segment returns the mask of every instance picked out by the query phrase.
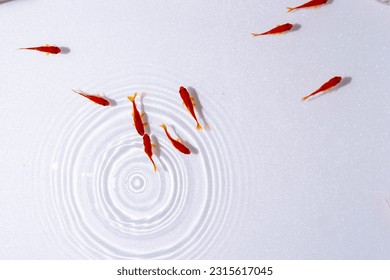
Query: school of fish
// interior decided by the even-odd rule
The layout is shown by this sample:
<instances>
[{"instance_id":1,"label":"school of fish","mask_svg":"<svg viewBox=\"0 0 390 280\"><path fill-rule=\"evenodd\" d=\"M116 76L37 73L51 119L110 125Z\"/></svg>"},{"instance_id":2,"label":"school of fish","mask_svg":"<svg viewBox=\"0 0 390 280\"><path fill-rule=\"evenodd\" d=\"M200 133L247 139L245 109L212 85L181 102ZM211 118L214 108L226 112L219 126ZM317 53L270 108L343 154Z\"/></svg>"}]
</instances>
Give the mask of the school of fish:
<instances>
[{"instance_id":1,"label":"school of fish","mask_svg":"<svg viewBox=\"0 0 390 280\"><path fill-rule=\"evenodd\" d=\"M146 134L145 127L148 125L143 119L145 112L141 113L138 109L136 101L138 94L137 92L131 96L127 96L128 100L132 103L132 110L133 124L143 143L145 153L150 160L153 166L153 169L156 173L158 169L153 157L153 149L155 146L152 142L150 135L150 132ZM195 110L196 105L194 102L194 98L184 86L179 86L179 94L183 104L186 108L196 124L195 129L198 130L202 130L203 128L199 122ZM163 123L160 125L169 141L176 150L181 153L187 155L191 154L191 150L187 147L181 139L172 137L168 129L167 125ZM316 90L306 96L302 97L302 101L308 100L318 94L326 92L335 88L342 81L342 77L336 76L326 82ZM278 35L293 31L296 24L289 23L285 23L265 31L258 33L250 33L254 37L270 35ZM72 89L72 91L100 106L110 106L111 104L109 99L99 94L86 93L78 90ZM62 52L61 48L54 45L45 45L43 46L19 48L19 50L31 50L45 53L47 55L54 55L59 54ZM287 11L290 12L302 9L317 8L327 4L328 0L312 0L294 7L287 7ZM171 125L174 131L176 130Z\"/></svg>"}]
</instances>

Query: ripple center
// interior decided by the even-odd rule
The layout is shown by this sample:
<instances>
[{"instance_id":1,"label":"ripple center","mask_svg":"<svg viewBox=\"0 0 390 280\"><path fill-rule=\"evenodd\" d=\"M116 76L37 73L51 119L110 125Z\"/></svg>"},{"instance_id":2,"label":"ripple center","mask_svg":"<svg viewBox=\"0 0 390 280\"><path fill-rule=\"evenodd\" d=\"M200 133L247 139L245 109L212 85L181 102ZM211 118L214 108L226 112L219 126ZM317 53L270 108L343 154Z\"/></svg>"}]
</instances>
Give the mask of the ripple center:
<instances>
[{"instance_id":1,"label":"ripple center","mask_svg":"<svg viewBox=\"0 0 390 280\"><path fill-rule=\"evenodd\" d=\"M129 192L134 194L138 194L144 192L146 189L147 184L146 181L145 177L140 174L128 174L125 180Z\"/></svg>"}]
</instances>

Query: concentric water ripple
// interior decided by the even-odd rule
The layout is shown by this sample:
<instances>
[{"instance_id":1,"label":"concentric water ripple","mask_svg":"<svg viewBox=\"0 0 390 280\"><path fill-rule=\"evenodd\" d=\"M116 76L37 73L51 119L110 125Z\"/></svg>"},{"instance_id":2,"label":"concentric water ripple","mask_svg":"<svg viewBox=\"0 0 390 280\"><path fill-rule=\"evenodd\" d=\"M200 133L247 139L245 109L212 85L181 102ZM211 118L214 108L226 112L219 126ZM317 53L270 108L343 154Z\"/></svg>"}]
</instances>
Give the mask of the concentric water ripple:
<instances>
[{"instance_id":1,"label":"concentric water ripple","mask_svg":"<svg viewBox=\"0 0 390 280\"><path fill-rule=\"evenodd\" d=\"M75 101L80 109L53 124L61 127L62 134L58 136L51 162L50 189L56 211L51 216L54 225L60 221L64 237L78 254L86 258L194 258L199 257L229 234L229 227L234 226L236 212L243 206L241 196L245 171L239 169L236 164L242 155L226 144L235 137L230 133L223 106L212 101L205 92L199 96L204 107L213 112L205 117L212 129L204 131L195 131L195 122L182 105L178 91L182 81L163 76L139 75L130 75L126 79L111 80L102 85L81 84L80 89L89 92L104 92L106 96L116 101L116 106L100 107L83 100L74 99L66 105L74 106ZM136 99L138 108L146 113L149 124L147 131L157 146L154 157L159 172L154 172L151 162L144 152L142 140L132 125L131 104L126 97L137 91L141 97ZM183 155L172 146L159 124L166 123L170 132L177 135L192 146L192 155ZM41 146L41 154L45 152Z\"/></svg>"}]
</instances>

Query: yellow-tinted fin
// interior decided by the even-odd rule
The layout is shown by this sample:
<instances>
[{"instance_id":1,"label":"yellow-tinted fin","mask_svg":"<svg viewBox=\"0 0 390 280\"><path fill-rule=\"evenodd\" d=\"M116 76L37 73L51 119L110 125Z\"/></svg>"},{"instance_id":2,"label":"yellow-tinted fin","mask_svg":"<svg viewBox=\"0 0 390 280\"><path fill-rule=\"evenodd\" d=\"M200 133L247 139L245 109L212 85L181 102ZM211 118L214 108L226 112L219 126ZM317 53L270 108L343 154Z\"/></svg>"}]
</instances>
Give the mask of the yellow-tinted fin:
<instances>
[{"instance_id":1,"label":"yellow-tinted fin","mask_svg":"<svg viewBox=\"0 0 390 280\"><path fill-rule=\"evenodd\" d=\"M134 101L138 94L136 91L135 94L132 96L127 96L127 97L131 102L135 102Z\"/></svg>"},{"instance_id":2,"label":"yellow-tinted fin","mask_svg":"<svg viewBox=\"0 0 390 280\"><path fill-rule=\"evenodd\" d=\"M291 12L296 9L294 8L287 7L288 12Z\"/></svg>"}]
</instances>

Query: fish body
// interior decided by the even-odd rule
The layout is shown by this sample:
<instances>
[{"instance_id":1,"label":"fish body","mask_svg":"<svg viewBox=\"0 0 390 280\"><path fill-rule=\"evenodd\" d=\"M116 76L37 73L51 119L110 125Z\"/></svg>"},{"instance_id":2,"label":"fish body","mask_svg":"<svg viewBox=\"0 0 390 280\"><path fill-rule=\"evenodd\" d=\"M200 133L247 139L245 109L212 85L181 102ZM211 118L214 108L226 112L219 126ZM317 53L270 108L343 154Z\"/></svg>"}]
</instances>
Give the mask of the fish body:
<instances>
[{"instance_id":1,"label":"fish body","mask_svg":"<svg viewBox=\"0 0 390 280\"><path fill-rule=\"evenodd\" d=\"M133 116L134 124L138 133L140 136L144 136L145 131L144 128L144 124L142 120L142 117L138 110L135 102L135 98L136 98L138 94L136 93L132 96L128 96L128 99L132 102L133 106Z\"/></svg>"},{"instance_id":2,"label":"fish body","mask_svg":"<svg viewBox=\"0 0 390 280\"><path fill-rule=\"evenodd\" d=\"M144 150L147 155L151 161L154 167L154 170L156 173L157 169L156 165L152 158L153 154L152 147L153 149L153 146L151 142L151 140L148 134L145 133L143 136L143 138Z\"/></svg>"},{"instance_id":3,"label":"fish body","mask_svg":"<svg viewBox=\"0 0 390 280\"><path fill-rule=\"evenodd\" d=\"M164 124L161 125L161 126L164 130L168 138L174 147L182 153L186 154L190 154L191 152L184 144L179 141L179 139L173 139L167 129L166 125Z\"/></svg>"},{"instance_id":4,"label":"fish body","mask_svg":"<svg viewBox=\"0 0 390 280\"><path fill-rule=\"evenodd\" d=\"M44 52L48 55L51 54L56 54L61 53L61 49L60 48L56 46L51 46L48 45L44 46L35 47L25 48L20 48L20 50L33 50L37 51Z\"/></svg>"},{"instance_id":5,"label":"fish body","mask_svg":"<svg viewBox=\"0 0 390 280\"><path fill-rule=\"evenodd\" d=\"M307 8L317 8L322 5L326 4L329 1L327 0L313 0L299 6L291 8L289 7L287 8L289 13L290 12L298 9Z\"/></svg>"},{"instance_id":6,"label":"fish body","mask_svg":"<svg viewBox=\"0 0 390 280\"><path fill-rule=\"evenodd\" d=\"M287 24L280 25L270 30L263 33L257 34L259 33L252 33L252 37L265 35L277 34L281 34L286 32L292 29L293 28L293 24L289 23L285 23Z\"/></svg>"},{"instance_id":7,"label":"fish body","mask_svg":"<svg viewBox=\"0 0 390 280\"><path fill-rule=\"evenodd\" d=\"M110 102L106 99L98 95L93 95L87 94L73 89L71 90L78 94L82 96L87 98L97 104L104 106L109 106L110 104Z\"/></svg>"},{"instance_id":8,"label":"fish body","mask_svg":"<svg viewBox=\"0 0 390 280\"><path fill-rule=\"evenodd\" d=\"M331 89L341 82L342 78L343 77L337 76L324 83L319 89L318 89L312 93L308 95L303 97L302 100L304 101L310 97L313 96L318 93L321 92L327 91Z\"/></svg>"},{"instance_id":9,"label":"fish body","mask_svg":"<svg viewBox=\"0 0 390 280\"><path fill-rule=\"evenodd\" d=\"M197 118L195 113L194 108L193 100L186 88L185 89L182 85L179 90L180 95L184 103L184 104L192 116L195 120L197 124L196 128L197 130L201 130L202 128Z\"/></svg>"}]
</instances>

